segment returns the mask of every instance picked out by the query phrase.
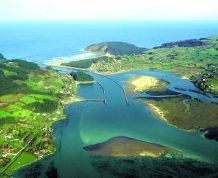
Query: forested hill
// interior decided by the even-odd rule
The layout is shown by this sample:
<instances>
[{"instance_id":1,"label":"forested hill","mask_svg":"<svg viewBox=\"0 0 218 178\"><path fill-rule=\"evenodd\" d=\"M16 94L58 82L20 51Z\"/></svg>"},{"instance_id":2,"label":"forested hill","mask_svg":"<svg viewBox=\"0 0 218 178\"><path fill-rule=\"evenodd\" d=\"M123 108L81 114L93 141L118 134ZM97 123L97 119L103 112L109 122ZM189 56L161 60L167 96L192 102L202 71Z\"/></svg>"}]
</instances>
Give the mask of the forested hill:
<instances>
[{"instance_id":1,"label":"forested hill","mask_svg":"<svg viewBox=\"0 0 218 178\"><path fill-rule=\"evenodd\" d=\"M123 55L128 54L126 55L137 54L141 54L146 51L146 48L142 48L135 46L135 45L123 42L101 42L103 43L93 44L85 48L85 51L90 52L95 52L105 54L119 55Z\"/></svg>"}]
</instances>

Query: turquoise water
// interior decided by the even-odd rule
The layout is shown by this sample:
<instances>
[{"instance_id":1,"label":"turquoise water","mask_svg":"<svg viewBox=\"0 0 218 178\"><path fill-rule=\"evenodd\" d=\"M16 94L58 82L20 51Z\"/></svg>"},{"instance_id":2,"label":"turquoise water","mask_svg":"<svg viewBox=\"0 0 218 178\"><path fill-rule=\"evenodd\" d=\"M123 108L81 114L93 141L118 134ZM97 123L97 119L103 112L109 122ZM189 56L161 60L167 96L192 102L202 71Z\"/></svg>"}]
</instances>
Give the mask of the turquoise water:
<instances>
[{"instance_id":1,"label":"turquoise water","mask_svg":"<svg viewBox=\"0 0 218 178\"><path fill-rule=\"evenodd\" d=\"M92 74L95 78L104 88L106 93L104 95L102 88L97 84L81 85L79 88L79 96L86 98L103 98L107 100L107 103L90 101L73 104L68 106L65 111L68 119L55 123L53 127L55 140L57 144L57 151L49 157L27 167L19 170L14 173L14 177L23 177L31 172L36 164L43 164L43 169L37 171L41 172L41 177L45 176L49 166L49 164L53 163L57 169L58 174L60 178L71 177L101 177L101 176L105 177L107 173L101 172L99 173L93 165L93 160L102 165L102 157L93 157L88 153L83 150L83 147L92 144L105 141L116 136L125 136L178 149L182 154L183 159L186 158L190 158L214 164L217 165L218 156L217 152L218 148L217 142L208 140L201 135L203 133L192 133L181 130L169 125L152 115L145 104L134 99L135 96L128 96L129 104L128 106L126 102L122 90L114 81L118 82L124 86L124 79L132 78L134 76L139 73L144 74L148 73L153 76L161 78L165 77L165 80L174 80L182 84L184 88L194 87L189 81L180 79L173 76L169 73L152 71L134 71L110 76L111 79L94 74ZM108 160L114 160L112 158Z\"/></svg>"}]
</instances>

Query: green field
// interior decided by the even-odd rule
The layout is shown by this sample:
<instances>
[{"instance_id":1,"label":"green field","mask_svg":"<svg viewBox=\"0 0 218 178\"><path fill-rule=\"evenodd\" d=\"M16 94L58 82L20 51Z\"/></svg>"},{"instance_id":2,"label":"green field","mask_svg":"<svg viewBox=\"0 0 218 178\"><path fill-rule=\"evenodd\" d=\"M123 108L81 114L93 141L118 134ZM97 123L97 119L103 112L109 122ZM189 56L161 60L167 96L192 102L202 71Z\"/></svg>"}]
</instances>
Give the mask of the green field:
<instances>
[{"instance_id":1,"label":"green field","mask_svg":"<svg viewBox=\"0 0 218 178\"><path fill-rule=\"evenodd\" d=\"M23 166L35 161L36 159L37 158L33 155L25 152L21 154L6 170L5 173L6 175L10 175L13 171L19 167Z\"/></svg>"}]
</instances>

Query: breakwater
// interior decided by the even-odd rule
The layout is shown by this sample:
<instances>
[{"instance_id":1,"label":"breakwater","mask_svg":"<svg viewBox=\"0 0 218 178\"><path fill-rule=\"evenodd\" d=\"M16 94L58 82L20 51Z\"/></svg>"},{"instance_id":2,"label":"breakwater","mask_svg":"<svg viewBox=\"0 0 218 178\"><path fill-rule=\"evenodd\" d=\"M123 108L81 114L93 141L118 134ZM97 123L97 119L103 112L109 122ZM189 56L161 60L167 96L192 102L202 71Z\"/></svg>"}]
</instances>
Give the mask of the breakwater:
<instances>
[{"instance_id":1,"label":"breakwater","mask_svg":"<svg viewBox=\"0 0 218 178\"><path fill-rule=\"evenodd\" d=\"M121 85L117 82L106 76L104 76L100 75L103 77L107 78L112 81L119 86L122 90L124 94L124 95L127 105L129 105L129 103L126 92L122 85Z\"/></svg>"},{"instance_id":2,"label":"breakwater","mask_svg":"<svg viewBox=\"0 0 218 178\"><path fill-rule=\"evenodd\" d=\"M114 81L122 90L124 94L124 95L127 105L129 105L129 103L125 89L121 86L118 82Z\"/></svg>"},{"instance_id":3,"label":"breakwater","mask_svg":"<svg viewBox=\"0 0 218 178\"><path fill-rule=\"evenodd\" d=\"M103 94L105 94L105 90L103 86L98 82L96 82L102 89L103 90Z\"/></svg>"},{"instance_id":4,"label":"breakwater","mask_svg":"<svg viewBox=\"0 0 218 178\"><path fill-rule=\"evenodd\" d=\"M91 101L102 102L106 104L106 99L85 99L82 101Z\"/></svg>"}]
</instances>

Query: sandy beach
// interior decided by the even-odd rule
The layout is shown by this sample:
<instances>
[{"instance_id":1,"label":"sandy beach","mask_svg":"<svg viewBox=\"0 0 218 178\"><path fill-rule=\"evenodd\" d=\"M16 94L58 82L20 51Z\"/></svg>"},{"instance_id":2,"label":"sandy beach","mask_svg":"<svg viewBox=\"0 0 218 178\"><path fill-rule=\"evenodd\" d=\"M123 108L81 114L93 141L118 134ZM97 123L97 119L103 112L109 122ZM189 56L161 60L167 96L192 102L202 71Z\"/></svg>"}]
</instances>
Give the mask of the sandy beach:
<instances>
[{"instance_id":1,"label":"sandy beach","mask_svg":"<svg viewBox=\"0 0 218 178\"><path fill-rule=\"evenodd\" d=\"M45 63L45 65L51 66L60 67L62 65L60 64L64 62L48 62L50 63Z\"/></svg>"},{"instance_id":2,"label":"sandy beach","mask_svg":"<svg viewBox=\"0 0 218 178\"><path fill-rule=\"evenodd\" d=\"M165 112L161 111L161 109L157 107L150 103L147 103L149 107L150 111L151 109L152 114L153 114L157 117L167 122L168 122L164 115L164 113Z\"/></svg>"}]
</instances>

